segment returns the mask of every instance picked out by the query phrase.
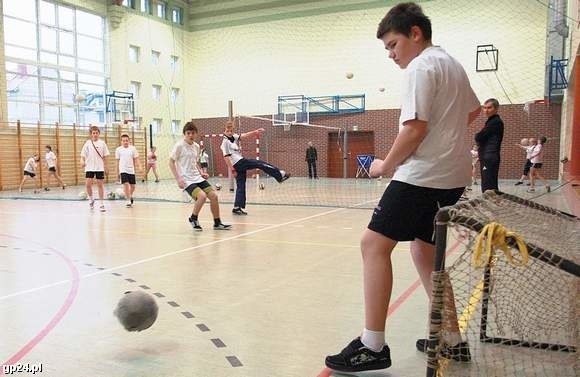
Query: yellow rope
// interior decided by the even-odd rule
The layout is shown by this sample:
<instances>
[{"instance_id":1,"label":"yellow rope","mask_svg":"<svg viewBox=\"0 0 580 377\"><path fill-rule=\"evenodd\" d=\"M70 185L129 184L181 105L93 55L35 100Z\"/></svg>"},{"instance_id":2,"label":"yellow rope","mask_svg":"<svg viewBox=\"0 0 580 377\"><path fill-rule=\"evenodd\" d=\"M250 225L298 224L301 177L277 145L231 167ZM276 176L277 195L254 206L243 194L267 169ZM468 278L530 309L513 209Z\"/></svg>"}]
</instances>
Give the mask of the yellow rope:
<instances>
[{"instance_id":1,"label":"yellow rope","mask_svg":"<svg viewBox=\"0 0 580 377\"><path fill-rule=\"evenodd\" d=\"M497 248L501 249L508 260L514 266L525 266L528 261L528 249L523 239L518 234L507 229L503 225L493 222L486 225L477 237L473 259L473 265L477 268L481 268L487 266L490 262L493 255L493 251ZM517 247L521 255L521 260L517 260L512 253L506 241L507 236L516 239Z\"/></svg>"}]
</instances>

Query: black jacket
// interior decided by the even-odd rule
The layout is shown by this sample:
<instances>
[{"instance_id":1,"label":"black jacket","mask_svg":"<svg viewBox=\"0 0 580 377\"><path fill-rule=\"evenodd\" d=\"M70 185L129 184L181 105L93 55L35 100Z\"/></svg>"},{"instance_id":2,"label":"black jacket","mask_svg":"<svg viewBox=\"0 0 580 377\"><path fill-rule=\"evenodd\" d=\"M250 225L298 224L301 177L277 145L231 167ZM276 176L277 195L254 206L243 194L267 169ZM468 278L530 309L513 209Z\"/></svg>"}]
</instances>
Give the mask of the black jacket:
<instances>
[{"instance_id":1,"label":"black jacket","mask_svg":"<svg viewBox=\"0 0 580 377\"><path fill-rule=\"evenodd\" d=\"M503 139L504 129L504 124L499 115L495 114L489 117L481 131L475 134L475 140L479 147L478 151L480 159L500 159L501 144Z\"/></svg>"},{"instance_id":2,"label":"black jacket","mask_svg":"<svg viewBox=\"0 0 580 377\"><path fill-rule=\"evenodd\" d=\"M306 161L316 161L317 159L317 152L316 148L312 146L313 147L308 147L306 153Z\"/></svg>"}]
</instances>

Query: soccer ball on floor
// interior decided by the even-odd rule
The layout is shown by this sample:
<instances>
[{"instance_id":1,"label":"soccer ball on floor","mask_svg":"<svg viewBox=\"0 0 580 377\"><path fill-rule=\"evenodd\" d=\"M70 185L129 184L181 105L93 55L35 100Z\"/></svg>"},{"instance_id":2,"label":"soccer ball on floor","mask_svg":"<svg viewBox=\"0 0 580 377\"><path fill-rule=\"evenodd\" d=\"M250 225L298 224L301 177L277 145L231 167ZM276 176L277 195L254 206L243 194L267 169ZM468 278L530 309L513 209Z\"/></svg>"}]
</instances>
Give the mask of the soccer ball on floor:
<instances>
[{"instance_id":1,"label":"soccer ball on floor","mask_svg":"<svg viewBox=\"0 0 580 377\"><path fill-rule=\"evenodd\" d=\"M86 200L88 197L87 193L83 191L79 192L78 196L79 200Z\"/></svg>"},{"instance_id":2,"label":"soccer ball on floor","mask_svg":"<svg viewBox=\"0 0 580 377\"><path fill-rule=\"evenodd\" d=\"M123 188L117 188L115 192L116 198L119 199L125 199L125 194Z\"/></svg>"}]
</instances>

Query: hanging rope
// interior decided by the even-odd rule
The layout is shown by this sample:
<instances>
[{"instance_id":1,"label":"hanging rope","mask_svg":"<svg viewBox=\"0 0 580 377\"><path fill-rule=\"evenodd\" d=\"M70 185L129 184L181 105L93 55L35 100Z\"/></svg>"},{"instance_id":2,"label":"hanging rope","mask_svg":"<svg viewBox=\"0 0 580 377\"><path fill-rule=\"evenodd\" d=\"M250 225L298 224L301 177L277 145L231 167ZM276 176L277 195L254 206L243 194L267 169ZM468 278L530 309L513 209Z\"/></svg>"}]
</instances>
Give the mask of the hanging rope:
<instances>
[{"instance_id":1,"label":"hanging rope","mask_svg":"<svg viewBox=\"0 0 580 377\"><path fill-rule=\"evenodd\" d=\"M492 258L494 249L500 248L511 265L518 267L527 265L528 261L528 250L523 238L516 233L509 230L499 223L493 222L486 225L477 237L473 259L473 265L477 268L482 268L488 265ZM505 240L509 237L515 239L519 252L521 255L521 260L516 259L512 253L511 249Z\"/></svg>"}]
</instances>

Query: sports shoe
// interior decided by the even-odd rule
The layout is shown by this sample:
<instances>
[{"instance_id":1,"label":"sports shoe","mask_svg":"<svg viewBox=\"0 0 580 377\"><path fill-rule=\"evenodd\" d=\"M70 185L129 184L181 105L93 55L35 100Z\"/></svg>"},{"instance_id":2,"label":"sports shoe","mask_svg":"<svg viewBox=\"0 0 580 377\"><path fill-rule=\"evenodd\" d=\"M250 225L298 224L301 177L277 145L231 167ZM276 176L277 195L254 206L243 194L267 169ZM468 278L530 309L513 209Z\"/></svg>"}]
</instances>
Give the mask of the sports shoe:
<instances>
[{"instance_id":1,"label":"sports shoe","mask_svg":"<svg viewBox=\"0 0 580 377\"><path fill-rule=\"evenodd\" d=\"M528 191L526 192L530 193L534 193L535 192L535 188L532 188L532 187L526 190Z\"/></svg>"},{"instance_id":2,"label":"sports shoe","mask_svg":"<svg viewBox=\"0 0 580 377\"><path fill-rule=\"evenodd\" d=\"M94 209L94 203L95 203L94 199L90 199L89 201L89 205L91 210Z\"/></svg>"},{"instance_id":3,"label":"sports shoe","mask_svg":"<svg viewBox=\"0 0 580 377\"><path fill-rule=\"evenodd\" d=\"M198 231L202 231L203 229L200 225L198 220L194 220L190 218L191 219L188 219L193 229L193 230Z\"/></svg>"},{"instance_id":4,"label":"sports shoe","mask_svg":"<svg viewBox=\"0 0 580 377\"><path fill-rule=\"evenodd\" d=\"M241 208L234 208L232 211L233 214L238 215L247 215L248 213Z\"/></svg>"},{"instance_id":5,"label":"sports shoe","mask_svg":"<svg viewBox=\"0 0 580 377\"><path fill-rule=\"evenodd\" d=\"M232 226L228 224L219 223L219 224L213 226L214 230L227 230L231 229Z\"/></svg>"},{"instance_id":6,"label":"sports shoe","mask_svg":"<svg viewBox=\"0 0 580 377\"><path fill-rule=\"evenodd\" d=\"M128 201L125 206L128 208L132 207L132 202L130 201Z\"/></svg>"},{"instance_id":7,"label":"sports shoe","mask_svg":"<svg viewBox=\"0 0 580 377\"><path fill-rule=\"evenodd\" d=\"M471 357L468 342L461 342L456 345L451 347L445 344L441 349L440 353L442 357L456 361L463 362L471 362ZM418 351L426 353L427 349L427 339L418 339L416 342L416 347Z\"/></svg>"},{"instance_id":8,"label":"sports shoe","mask_svg":"<svg viewBox=\"0 0 580 377\"><path fill-rule=\"evenodd\" d=\"M102 204L99 208L100 212L106 212L105 206L103 205Z\"/></svg>"},{"instance_id":9,"label":"sports shoe","mask_svg":"<svg viewBox=\"0 0 580 377\"><path fill-rule=\"evenodd\" d=\"M66 185L65 183L62 187L63 191L64 190L66 189Z\"/></svg>"},{"instance_id":10,"label":"sports shoe","mask_svg":"<svg viewBox=\"0 0 580 377\"><path fill-rule=\"evenodd\" d=\"M516 186L524 184L523 183L523 181L519 181L514 184Z\"/></svg>"},{"instance_id":11,"label":"sports shoe","mask_svg":"<svg viewBox=\"0 0 580 377\"><path fill-rule=\"evenodd\" d=\"M282 176L282 177L279 183L281 183L290 178L290 174L284 171L285 170L280 170L280 172Z\"/></svg>"},{"instance_id":12,"label":"sports shoe","mask_svg":"<svg viewBox=\"0 0 580 377\"><path fill-rule=\"evenodd\" d=\"M132 197L130 200L131 205L135 204L134 203L134 199Z\"/></svg>"},{"instance_id":13,"label":"sports shoe","mask_svg":"<svg viewBox=\"0 0 580 377\"><path fill-rule=\"evenodd\" d=\"M47 186L46 188L45 186L44 191L50 191L50 190Z\"/></svg>"},{"instance_id":14,"label":"sports shoe","mask_svg":"<svg viewBox=\"0 0 580 377\"><path fill-rule=\"evenodd\" d=\"M551 186L550 185L546 185L546 190L549 194L551 191Z\"/></svg>"},{"instance_id":15,"label":"sports shoe","mask_svg":"<svg viewBox=\"0 0 580 377\"><path fill-rule=\"evenodd\" d=\"M325 363L328 368L338 371L345 372L356 372L383 369L387 368L391 366L390 351L389 347L385 344L379 353L372 350L363 345L359 337L357 337L338 354L325 357Z\"/></svg>"}]
</instances>

